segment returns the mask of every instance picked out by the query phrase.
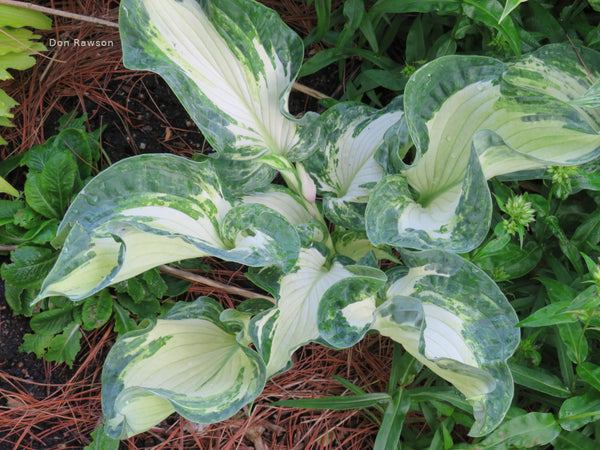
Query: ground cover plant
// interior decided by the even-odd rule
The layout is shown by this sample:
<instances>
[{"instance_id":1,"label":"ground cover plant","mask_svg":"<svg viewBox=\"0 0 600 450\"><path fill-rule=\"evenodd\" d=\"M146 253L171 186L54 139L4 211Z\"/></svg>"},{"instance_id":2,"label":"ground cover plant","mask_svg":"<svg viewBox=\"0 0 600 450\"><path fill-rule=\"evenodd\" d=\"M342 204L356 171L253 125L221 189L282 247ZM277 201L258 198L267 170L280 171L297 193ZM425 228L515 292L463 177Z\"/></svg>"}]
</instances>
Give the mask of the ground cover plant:
<instances>
[{"instance_id":1,"label":"ground cover plant","mask_svg":"<svg viewBox=\"0 0 600 450\"><path fill-rule=\"evenodd\" d=\"M251 258L268 242L269 226L290 231L284 239L279 231L274 259L283 252L294 255L286 246L297 233L300 257L293 268L250 268L249 277L279 299L276 309L261 301L250 301L233 313L205 299L196 303L203 321L216 324L214 331L226 339L239 357L256 358L245 346L251 337L268 367L275 354L270 336L258 335L261 317L270 326L283 328L287 296L295 273L307 273L308 256L323 255L329 266L315 268L318 276L336 275L336 269L349 279L336 280L321 299L319 342L339 348L359 339L366 330L392 334L397 325L385 327L385 312L397 317L402 306L428 326L411 342L417 326L405 326L398 338L417 358L396 345L387 392L368 396L363 388L339 378L338 382L357 396L305 402L297 406L341 408L370 406L375 413L364 412L382 428L376 442L381 446L401 439L417 448L450 448L456 440L453 430L473 427L473 407L432 373L445 376L460 386L460 377L441 371L448 362L431 358L436 307L458 304L455 298L439 301L440 287L473 297L496 292L513 326L517 320L503 296L507 296L522 320L524 339L508 366L519 388L511 409L509 395L505 399L506 422L488 437L469 441L482 448L523 447L551 443L558 448L591 448L596 416L595 285L585 291L586 282L595 280L597 251L595 208L597 204L594 163L578 168L570 166L594 158L595 120L593 110L579 106L595 102L584 95L597 77L594 52L566 45L547 47L507 63L497 58L447 58L428 65L408 82L404 96L380 111L355 103L334 105L319 117L305 117L298 139L306 148L319 147L304 160L262 154L259 145L234 150L248 162L231 162L232 158L206 159L196 164L175 162L178 171L188 165L201 173L204 193L218 186L202 204L215 206L204 211L224 248L216 248L222 255ZM148 232L192 242L191 235L172 232L154 217L136 225L125 202L113 217L114 223L92 228L91 238L124 245L116 265L127 262L126 253L137 238ZM530 120L554 132L553 142L562 135L579 142L580 160L540 159L536 146L545 147L544 133L538 133L526 151L520 151L519 133L527 133ZM430 115L409 113L411 104L437 72L464 62L479 63L477 74L458 70L462 79L439 82L442 95L432 87ZM372 144L361 163L368 172L366 179L357 180L360 170L348 177L339 168L347 154L366 142ZM432 433L419 434L402 424L414 410L424 414ZM231 168L238 164L254 176L253 183L231 191ZM173 318L185 321L193 306L179 306L145 330L147 334ZM248 230L227 215L246 219L267 216L267 226ZM484 180L512 172L511 165L537 170L489 184ZM444 116L461 117L470 129L443 128ZM268 185L274 173L268 167L279 170L292 191ZM157 210L169 203L156 187L148 187L157 198L149 206ZM488 387L496 383L483 373L485 370L465 372ZM478 283L445 282L453 270L453 280L466 273ZM267 208L242 208L258 194ZM464 110L467 103L483 112L475 122ZM397 264L400 256L403 263L383 275L376 262L388 260L383 267ZM469 195L484 199L477 211L469 211ZM458 151L453 159L442 143L449 137ZM545 289L522 277L533 270ZM499 288L467 260L486 270L498 282ZM200 244L201 252L214 251L215 241ZM462 133L476 136L472 143L459 144ZM389 233L389 224L415 224L419 227L394 226L398 233ZM454 170L440 180L439 175L455 160ZM541 72L550 83L531 83ZM137 166L115 165L129 175ZM569 168L554 167L544 175L545 166L568 163ZM390 246L425 250L392 252ZM177 201L175 209L190 214L190 210ZM521 181L545 176L545 183ZM454 216L437 208L448 204ZM321 200L313 201L313 182ZM553 107L540 108L540 98ZM92 181L89 193L102 183ZM548 299L557 305L542 309ZM155 394L156 386L141 386ZM500 403L488 395L487 404ZM294 77L287 77L283 92ZM458 187L452 178L465 180ZM288 342L292 349L303 342ZM292 204L297 217L289 217ZM144 331L130 337L140 340ZM285 197L285 206L274 202ZM483 226L464 229L467 224ZM227 226L214 224L224 219Z\"/></svg>"},{"instance_id":2,"label":"ground cover plant","mask_svg":"<svg viewBox=\"0 0 600 450\"><path fill-rule=\"evenodd\" d=\"M257 21L233 21L240 6L231 1L203 7L191 1L172 5L171 17L156 14L152 3L122 2L121 26L127 64L136 68L152 68L166 77L221 157L192 162L169 156L143 156L118 163L93 179L75 199L60 228L58 241L65 245L38 298L64 294L76 301L161 263L209 254L263 269L250 270L251 279L278 297L275 307L253 300L233 312L203 297L192 304L179 304L146 328L126 335L113 346L104 371L105 432L118 439L143 431L175 410L199 423L225 419L258 395L266 379L288 368L290 353L308 341L319 341L338 349L353 345L371 330L392 337L421 363L453 383L467 398L476 412L471 435L486 435L499 425L511 404L512 382L506 361L518 344L517 317L499 288L478 268L454 253L475 250L486 236L491 221L491 199L485 179L553 166L585 163L597 157L597 122L592 112L568 102L584 97L591 84L584 69L563 69L578 61L561 46L549 46L507 65L494 58L447 56L417 70L406 85L405 96L379 112L357 103L338 104L319 117L307 116L298 122L286 114L285 100L302 56L299 40L266 10L249 1L241 3ZM186 363L195 360L191 375L200 383L192 393L170 376L177 364L160 365L172 352L169 345L190 350ZM401 252L404 267L384 272L377 268L375 254L395 260L386 245L423 250ZM402 414L387 413L391 418L375 444L382 448L398 441ZM203 364L216 345L227 347L218 380ZM398 395L387 399L388 411L408 410L408 396ZM213 45L205 49L185 43L200 29ZM229 56L227 73L212 63L211 50ZM279 170L289 189L271 185L272 169ZM236 47L227 47L222 31L237 35ZM409 140L415 144L411 164L404 163ZM462 118L463 129L448 125L448 117ZM152 366L156 372L145 381L138 376ZM135 186L123 174L141 174ZM324 197L321 211L314 199L317 192ZM338 227L330 235L324 217ZM173 185L172 177L184 175L185 182ZM598 57L590 51L579 49L591 61ZM186 341L197 332L193 349ZM145 341L150 352L136 350ZM258 351L246 347L251 341Z\"/></svg>"}]
</instances>

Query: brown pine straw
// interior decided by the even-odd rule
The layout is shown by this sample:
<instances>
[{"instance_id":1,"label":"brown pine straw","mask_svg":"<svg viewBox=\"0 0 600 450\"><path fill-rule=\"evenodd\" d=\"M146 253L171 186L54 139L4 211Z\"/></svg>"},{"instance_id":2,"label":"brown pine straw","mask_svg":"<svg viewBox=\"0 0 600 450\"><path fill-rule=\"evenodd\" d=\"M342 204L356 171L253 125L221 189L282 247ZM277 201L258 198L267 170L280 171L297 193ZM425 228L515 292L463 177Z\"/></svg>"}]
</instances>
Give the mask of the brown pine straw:
<instances>
[{"instance_id":1,"label":"brown pine straw","mask_svg":"<svg viewBox=\"0 0 600 450\"><path fill-rule=\"evenodd\" d=\"M130 450L153 449L241 449L271 450L334 449L354 450L371 448L378 428L358 411L315 411L270 406L276 400L348 394L331 376L338 375L353 382L369 392L383 392L390 370L392 346L386 338L369 336L350 350L336 351L315 344L306 346L295 353L293 369L268 381L263 394L252 405L226 421L205 427L196 425L174 415L149 431L123 442L122 447ZM125 138L130 136L133 129L140 126L129 105L136 103L151 113L156 126L166 131L160 142L166 151L190 157L197 150L182 137L194 129L175 128L153 102L152 94L146 89L148 105L129 94L135 86L145 87L149 74L129 71L122 66L118 30L97 24L54 16L54 29L44 33L41 41L47 43L51 37L58 40L89 39L113 41L115 47L91 48L70 46L49 48L47 56L65 63L40 58L33 68L24 72L13 72L15 80L3 83L2 87L21 104L15 110L14 128L3 128L2 133L11 145L0 149L1 157L6 158L43 142L56 131L45 128L49 120L74 109L88 113L91 119L102 115L103 111L115 111L122 119L121 124L113 124ZM90 435L101 419L100 380L103 360L116 337L110 324L101 329L84 333L85 337L72 374L59 384L46 382L61 373L65 366L45 363L45 381L11 376L0 367L0 449L79 449L88 444ZM305 3L292 0L261 0L264 4L275 9L292 28L305 36L316 24L314 6L307 10ZM108 0L52 0L44 4L49 7L116 22L118 1ZM246 280L242 269L215 259L206 259L211 268L208 276L222 283L252 290L258 289ZM226 309L237 306L242 298L233 296L222 289L198 284L191 287L187 295L188 301L204 294L216 298ZM424 420L415 416L408 426L423 427ZM138 149L130 139L130 153L135 154ZM5 315L0 320L0 328L8 326ZM333 0L333 6L338 6L342 0ZM41 386L45 395L38 395Z\"/></svg>"}]
</instances>

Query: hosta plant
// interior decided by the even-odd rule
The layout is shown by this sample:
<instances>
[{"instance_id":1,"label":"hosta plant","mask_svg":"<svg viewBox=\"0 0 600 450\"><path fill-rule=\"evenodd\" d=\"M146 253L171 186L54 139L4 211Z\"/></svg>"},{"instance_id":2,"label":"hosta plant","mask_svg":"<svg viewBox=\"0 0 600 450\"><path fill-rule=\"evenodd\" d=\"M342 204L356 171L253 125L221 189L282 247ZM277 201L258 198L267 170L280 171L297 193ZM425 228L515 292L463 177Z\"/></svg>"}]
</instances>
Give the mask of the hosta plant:
<instances>
[{"instance_id":1,"label":"hosta plant","mask_svg":"<svg viewBox=\"0 0 600 450\"><path fill-rule=\"evenodd\" d=\"M55 244L63 249L38 298L63 294L76 301L158 265L193 257L214 256L249 266L247 278L276 297L275 305L254 298L226 311L208 297L177 305L164 316L122 336L113 347L104 366L102 399L106 434L119 440L143 432L175 411L194 422L211 423L227 418L258 396L267 380L292 367L291 353L312 341L338 349L354 345L367 333L387 335L435 373L455 386L474 407L473 437L488 434L501 423L512 401L513 381L506 362L520 341L516 313L490 276L457 253L476 249L488 232L492 203L486 180L499 175L525 178L542 175L546 166L582 164L599 156L598 114L577 105L592 83L570 46L550 45L508 64L485 56L445 56L423 67L410 78L404 95L380 110L356 103L340 103L322 114L296 119L287 112L287 98L304 56L301 41L273 12L251 0L122 0L120 22L125 64L130 68L152 70L164 76L216 151L197 162L170 155L144 155L120 161L94 178L73 201L60 226ZM596 52L578 49L595 79L598 75L600 60ZM395 261L396 266L382 271L377 260ZM277 171L286 185L272 184Z\"/></svg>"}]
</instances>

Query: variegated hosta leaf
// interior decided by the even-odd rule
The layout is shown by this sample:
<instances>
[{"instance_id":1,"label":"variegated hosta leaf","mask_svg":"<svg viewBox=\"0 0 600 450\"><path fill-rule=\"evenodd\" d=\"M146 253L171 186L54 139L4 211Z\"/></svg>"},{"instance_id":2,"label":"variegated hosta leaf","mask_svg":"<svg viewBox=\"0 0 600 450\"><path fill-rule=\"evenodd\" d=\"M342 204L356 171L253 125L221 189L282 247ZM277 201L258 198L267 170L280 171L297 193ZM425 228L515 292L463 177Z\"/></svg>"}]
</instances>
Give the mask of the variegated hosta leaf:
<instances>
[{"instance_id":1,"label":"variegated hosta leaf","mask_svg":"<svg viewBox=\"0 0 600 450\"><path fill-rule=\"evenodd\" d=\"M394 184L385 179L369 199L374 205L367 213L367 231L375 244L383 242L398 246L423 249L437 247L463 252L475 248L486 234L489 224L489 200L483 205L463 201L472 185L468 177L479 187L485 178L543 168L549 165L572 165L584 163L600 156L599 115L567 103L585 93L590 84L584 71L570 54L567 47L548 46L508 66L491 58L468 56L449 56L433 61L416 72L405 87L405 107L407 124L416 147L415 164L401 173L407 181L396 178ZM404 197L402 201L394 201L388 208L396 211L382 211L392 186ZM590 62L600 67L600 56L588 49ZM479 169L473 158L473 152L477 153ZM387 220L373 216L376 211ZM478 199L490 196L477 194Z\"/></svg>"},{"instance_id":2,"label":"variegated hosta leaf","mask_svg":"<svg viewBox=\"0 0 600 450\"><path fill-rule=\"evenodd\" d=\"M287 27L273 11L252 0L124 0L121 4L119 21L125 64L129 68L155 71L166 80L214 148L234 158L251 158L267 153L286 155L292 160L306 157L307 148L294 148L299 140L297 121L288 114L287 103L288 95L303 59L303 46L300 37Z\"/></svg>"},{"instance_id":3,"label":"variegated hosta leaf","mask_svg":"<svg viewBox=\"0 0 600 450\"><path fill-rule=\"evenodd\" d=\"M219 180L211 166L171 155L143 155L118 162L97 176L80 192L67 212L59 230L59 242L66 239L58 261L43 284L39 298L55 295L65 295L74 300L84 298L106 286L129 278L158 265L183 259L210 255L253 266L277 264L288 270L293 265L298 255L300 244L298 234L292 225L276 211L259 204L239 204L232 199L226 199L222 193Z\"/></svg>"},{"instance_id":4,"label":"variegated hosta leaf","mask_svg":"<svg viewBox=\"0 0 600 450\"><path fill-rule=\"evenodd\" d=\"M330 289L345 289L350 279L362 277L365 272L369 277L374 277L373 273L380 271L368 267L352 266L344 266L337 261L327 266L325 257L315 248L302 249L295 268L281 278L277 305L264 313L256 316L252 319L250 331L254 342L260 354L267 363L267 376L271 377L291 367L291 354L300 346L320 339L318 316L319 305L325 293Z\"/></svg>"},{"instance_id":5,"label":"variegated hosta leaf","mask_svg":"<svg viewBox=\"0 0 600 450\"><path fill-rule=\"evenodd\" d=\"M375 246L384 243L396 246L421 249L439 247L463 253L479 244L486 234L491 213L491 202L488 190L476 157L471 150L471 139L481 124L480 106L499 96L490 89L506 67L501 62L486 57L445 57L434 61L415 73L406 86L405 101L407 125L416 148L415 164L400 175L392 175L382 180L371 196L366 214L367 233ZM459 207L467 208L462 212Z\"/></svg>"},{"instance_id":6,"label":"variegated hosta leaf","mask_svg":"<svg viewBox=\"0 0 600 450\"><path fill-rule=\"evenodd\" d=\"M233 197L238 198L245 196L250 192L258 191L270 186L276 175L276 171L267 165L261 164L253 160L247 161L234 160L223 157L213 158L214 153L208 156L196 154L194 156L198 155L200 161L211 166L218 175L225 197L229 198Z\"/></svg>"},{"instance_id":7,"label":"variegated hosta leaf","mask_svg":"<svg viewBox=\"0 0 600 450\"><path fill-rule=\"evenodd\" d=\"M338 227L331 235L336 254L345 256L357 262L371 252L377 260L384 259L400 263L400 260L394 255L389 247L385 245L381 245L377 247L373 245L364 232L343 229Z\"/></svg>"},{"instance_id":8,"label":"variegated hosta leaf","mask_svg":"<svg viewBox=\"0 0 600 450\"><path fill-rule=\"evenodd\" d=\"M447 251L466 252L479 245L488 232L492 209L491 196L476 153L473 151L460 184L448 188L445 192L435 193L428 200L414 201L408 177L401 174L388 175L377 185L372 194L366 210L367 233L371 242L375 245L389 244L399 247L423 249L434 247L442 247Z\"/></svg>"},{"instance_id":9,"label":"variegated hosta leaf","mask_svg":"<svg viewBox=\"0 0 600 450\"><path fill-rule=\"evenodd\" d=\"M324 214L333 222L346 228L357 230L364 230L364 216L366 204L372 189L384 175L384 170L374 157L375 153L391 139L397 137L401 130L401 122L403 118L402 99L399 98L383 110L377 110L358 103L342 103L333 107L321 116L317 122L320 129L320 138L317 146L318 150L305 163L307 171L315 180L318 193L323 196ZM394 144L398 144L397 139L393 139Z\"/></svg>"},{"instance_id":10,"label":"variegated hosta leaf","mask_svg":"<svg viewBox=\"0 0 600 450\"><path fill-rule=\"evenodd\" d=\"M376 293L385 283L387 279L383 272L374 268L363 266L347 266L354 273L354 277L343 280L335 284L326 291L321 300L318 310L318 327L320 335L328 344L336 348L347 348L359 342L371 326L376 299Z\"/></svg>"},{"instance_id":11,"label":"variegated hosta leaf","mask_svg":"<svg viewBox=\"0 0 600 450\"><path fill-rule=\"evenodd\" d=\"M550 96L560 101L574 105L581 106L577 100L586 94L600 76L600 53L587 47L575 46L569 43L546 45L509 65L508 71L503 77L503 81L507 84ZM600 110L583 108L576 108L579 113L588 116L588 122L590 127L597 129L600 122Z\"/></svg>"},{"instance_id":12,"label":"variegated hosta leaf","mask_svg":"<svg viewBox=\"0 0 600 450\"><path fill-rule=\"evenodd\" d=\"M219 319L222 309L214 300L204 297L192 303L177 303L164 318L152 320L147 328L126 333L115 342L106 359L102 375L102 402L106 434L117 439L124 439L147 430L161 421L173 412L177 412L189 420L201 423L215 423L230 417L261 393L266 380L265 364L256 352L238 342L235 334L229 333Z\"/></svg>"},{"instance_id":13,"label":"variegated hosta leaf","mask_svg":"<svg viewBox=\"0 0 600 450\"><path fill-rule=\"evenodd\" d=\"M498 287L483 271L457 255L435 250L420 252L403 252L403 259L410 268L408 272L390 274L390 285L386 293L388 300L376 310L373 328L399 342L414 356L434 372L452 383L464 394L473 406L476 422L470 432L472 436L485 435L499 425L510 405L513 393L513 380L506 362L519 344L518 320L514 311ZM423 314L424 328L419 321L419 314ZM422 313L416 307L415 300L420 302Z\"/></svg>"},{"instance_id":14,"label":"variegated hosta leaf","mask_svg":"<svg viewBox=\"0 0 600 450\"><path fill-rule=\"evenodd\" d=\"M270 185L270 186L242 196L241 201L247 204L260 204L277 212L287 219L289 223L295 227L300 237L302 245L308 247L314 242L323 242L328 236L328 231L324 223L318 220L307 210L299 196L288 189L277 185Z\"/></svg>"}]
</instances>

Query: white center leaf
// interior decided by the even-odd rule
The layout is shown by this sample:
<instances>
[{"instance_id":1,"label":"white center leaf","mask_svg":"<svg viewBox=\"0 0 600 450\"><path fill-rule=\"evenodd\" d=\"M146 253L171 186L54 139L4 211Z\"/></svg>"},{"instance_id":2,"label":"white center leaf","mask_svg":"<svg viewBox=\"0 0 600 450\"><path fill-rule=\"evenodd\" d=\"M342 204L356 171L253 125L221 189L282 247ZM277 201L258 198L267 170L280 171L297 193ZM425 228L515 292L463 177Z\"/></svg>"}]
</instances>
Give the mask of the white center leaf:
<instances>
[{"instance_id":1,"label":"white center leaf","mask_svg":"<svg viewBox=\"0 0 600 450\"><path fill-rule=\"evenodd\" d=\"M287 269L293 266L300 248L300 239L294 226L275 210L256 202L244 203L238 199L225 198L218 175L210 164L195 162L171 155L143 155L118 162L95 177L78 195L69 209L61 225L57 242L64 244L61 253L54 267L44 282L38 299L48 296L65 295L74 300L82 299L107 286L132 277L158 265L185 259L211 255L253 266L278 264ZM306 214L298 220L311 216ZM263 192L258 196L269 196Z\"/></svg>"},{"instance_id":2,"label":"white center leaf","mask_svg":"<svg viewBox=\"0 0 600 450\"><path fill-rule=\"evenodd\" d=\"M238 343L235 334L229 333L219 321L219 315L223 309L213 300L203 297L192 303L179 303L163 318L155 320L146 328L126 333L115 342L105 362L102 375L102 402L107 434L116 439L124 439L147 430L175 411L191 421L203 423L214 423L228 418L261 393L266 379L264 364L256 352Z\"/></svg>"},{"instance_id":3,"label":"white center leaf","mask_svg":"<svg viewBox=\"0 0 600 450\"><path fill-rule=\"evenodd\" d=\"M328 263L325 257L315 248L305 248L301 250L295 269L281 276L278 300L276 306L254 317L251 322L250 332L260 354L267 363L267 375L271 377L291 367L291 354L302 345L323 338L336 347L346 347L352 345L351 341L357 335L349 336L336 334L331 328L338 320L337 316L340 311L337 305L351 301L359 301L373 296L386 279L383 273L377 269L356 265L344 266L338 262Z\"/></svg>"},{"instance_id":4,"label":"white center leaf","mask_svg":"<svg viewBox=\"0 0 600 450\"><path fill-rule=\"evenodd\" d=\"M475 56L448 56L437 59L418 70L410 79L405 89L405 106L407 125L416 148L414 164L398 174L386 176L373 191L366 212L367 232L373 243L420 249L443 248L457 252L465 252L476 248L487 234L491 217L491 198L485 181L500 174L521 177L540 176L536 171L551 165L573 165L586 163L600 156L600 113L573 105L573 101L584 94L592 84L571 47L563 45L549 45L508 65L491 58ZM596 52L586 50L586 56L596 74L600 69L600 58Z\"/></svg>"},{"instance_id":5,"label":"white center leaf","mask_svg":"<svg viewBox=\"0 0 600 450\"><path fill-rule=\"evenodd\" d=\"M303 49L301 39L288 28L274 12L255 2L230 0L217 0L208 2L193 0L126 0L121 3L120 27L123 44L125 65L130 68L149 70L159 73L169 84L215 149L235 158L252 158L268 153L299 157L291 151L299 141L297 121L288 113L287 99L303 57Z\"/></svg>"}]
</instances>

